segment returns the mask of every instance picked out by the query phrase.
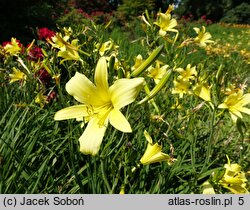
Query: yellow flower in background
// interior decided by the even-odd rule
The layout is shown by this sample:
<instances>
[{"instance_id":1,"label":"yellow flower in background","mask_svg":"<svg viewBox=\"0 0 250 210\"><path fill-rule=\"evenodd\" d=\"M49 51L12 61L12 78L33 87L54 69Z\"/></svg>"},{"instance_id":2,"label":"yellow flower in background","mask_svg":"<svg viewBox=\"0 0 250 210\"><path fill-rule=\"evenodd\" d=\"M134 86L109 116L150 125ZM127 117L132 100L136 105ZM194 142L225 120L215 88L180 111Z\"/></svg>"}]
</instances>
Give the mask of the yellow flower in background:
<instances>
[{"instance_id":1,"label":"yellow flower in background","mask_svg":"<svg viewBox=\"0 0 250 210\"><path fill-rule=\"evenodd\" d=\"M196 27L193 28L198 35L196 35L198 36L194 38L194 42L198 44L201 47L206 47L207 43L211 43L215 42L209 39L212 37L210 33L205 31L207 30L206 29L203 25L201 29Z\"/></svg>"},{"instance_id":2,"label":"yellow flower in background","mask_svg":"<svg viewBox=\"0 0 250 210\"><path fill-rule=\"evenodd\" d=\"M100 48L100 44L97 44L96 48L97 48L98 51L99 49L99 53L102 57L104 55L106 51L110 51L111 49L116 50L120 47L119 46L114 44L114 41L113 40L109 40L109 41L102 43L101 47Z\"/></svg>"},{"instance_id":3,"label":"yellow flower in background","mask_svg":"<svg viewBox=\"0 0 250 210\"><path fill-rule=\"evenodd\" d=\"M140 54L136 56L138 57L135 58L135 63L131 68L132 71L138 68L143 62L144 61L142 56Z\"/></svg>"},{"instance_id":4,"label":"yellow flower in background","mask_svg":"<svg viewBox=\"0 0 250 210\"><path fill-rule=\"evenodd\" d=\"M201 193L206 194L215 194L215 192L213 186L211 185L209 181L205 181L202 185L203 189L203 192Z\"/></svg>"},{"instance_id":5,"label":"yellow flower in background","mask_svg":"<svg viewBox=\"0 0 250 210\"><path fill-rule=\"evenodd\" d=\"M70 44L69 40L70 36L67 35L63 37L62 36L60 33L57 33L56 35L52 37L51 42L49 39L48 41L52 46L53 47L59 49L58 56L64 58L60 63L61 63L67 60L77 60L82 61L78 53L79 50L78 41L77 39L72 40Z\"/></svg>"},{"instance_id":6,"label":"yellow flower in background","mask_svg":"<svg viewBox=\"0 0 250 210\"><path fill-rule=\"evenodd\" d=\"M196 66L191 67L191 66L192 65L188 64L185 69L181 68L177 68L176 70L180 75L176 78L179 80L187 81L190 80L194 80L197 75Z\"/></svg>"},{"instance_id":7,"label":"yellow flower in background","mask_svg":"<svg viewBox=\"0 0 250 210\"><path fill-rule=\"evenodd\" d=\"M229 159L227 155L228 163L229 164L225 164L224 167L226 169L224 175L220 181L219 182L220 185L225 188L236 194L247 193L249 193L247 189L246 188L247 184L247 180L243 171L241 171L241 166L238 164L231 164Z\"/></svg>"},{"instance_id":8,"label":"yellow flower in background","mask_svg":"<svg viewBox=\"0 0 250 210\"><path fill-rule=\"evenodd\" d=\"M123 184L120 189L119 195L120 194L125 194L125 186Z\"/></svg>"},{"instance_id":9,"label":"yellow flower in background","mask_svg":"<svg viewBox=\"0 0 250 210\"><path fill-rule=\"evenodd\" d=\"M189 81L183 80L175 80L173 81L174 87L172 90L172 94L179 94L179 97L182 98L183 98L183 95L186 94L190 94L192 93L190 89L191 83Z\"/></svg>"},{"instance_id":10,"label":"yellow flower in background","mask_svg":"<svg viewBox=\"0 0 250 210\"><path fill-rule=\"evenodd\" d=\"M12 69L13 70L12 74L9 74L10 79L10 83L12 83L18 81L25 81L26 79L26 74L21 71L20 70L15 68L14 66Z\"/></svg>"},{"instance_id":11,"label":"yellow flower in background","mask_svg":"<svg viewBox=\"0 0 250 210\"><path fill-rule=\"evenodd\" d=\"M141 164L146 165L158 162L167 161L168 164L172 164L173 161L169 155L162 152L162 146L161 146L157 143L153 144L153 141L151 137L145 129L144 134L144 135L146 139L148 142L146 150L144 154L140 160Z\"/></svg>"},{"instance_id":12,"label":"yellow flower in background","mask_svg":"<svg viewBox=\"0 0 250 210\"><path fill-rule=\"evenodd\" d=\"M65 49L66 50L60 50L58 53L58 57L60 57L65 58L59 63L61 63L67 60L74 60L78 61L79 59L81 62L81 59L78 53L78 44L77 46L78 40L74 39L75 40L72 40L71 44L67 45Z\"/></svg>"},{"instance_id":13,"label":"yellow flower in background","mask_svg":"<svg viewBox=\"0 0 250 210\"><path fill-rule=\"evenodd\" d=\"M170 4L165 14L170 14L174 9L174 4Z\"/></svg>"},{"instance_id":14,"label":"yellow flower in background","mask_svg":"<svg viewBox=\"0 0 250 210\"><path fill-rule=\"evenodd\" d=\"M234 92L228 96L226 98L223 103L218 106L218 108L224 109L228 109L232 119L235 123L237 120L237 118L243 118L241 112L250 115L250 109L246 107L244 107L250 103L250 93L244 94L242 89L241 88L238 92Z\"/></svg>"},{"instance_id":15,"label":"yellow flower in background","mask_svg":"<svg viewBox=\"0 0 250 210\"><path fill-rule=\"evenodd\" d=\"M168 31L177 32L179 31L173 28L177 26L177 22L176 19L172 19L170 13L158 13L157 15L158 17L156 21L155 23L154 21L154 24L160 27L159 33L161 36L165 36Z\"/></svg>"},{"instance_id":16,"label":"yellow flower in background","mask_svg":"<svg viewBox=\"0 0 250 210\"><path fill-rule=\"evenodd\" d=\"M209 85L205 83L198 83L198 85L197 83L193 89L194 94L196 95L205 101L211 101L211 90L210 92L211 87L207 86Z\"/></svg>"},{"instance_id":17,"label":"yellow flower in background","mask_svg":"<svg viewBox=\"0 0 250 210\"><path fill-rule=\"evenodd\" d=\"M47 96L45 95L42 94L44 93L39 92L36 97L35 99L35 103L39 104L42 109L44 107L47 102L48 104L47 100Z\"/></svg>"},{"instance_id":18,"label":"yellow flower in background","mask_svg":"<svg viewBox=\"0 0 250 210\"><path fill-rule=\"evenodd\" d=\"M22 49L19 45L21 44L15 39L17 38L11 38L11 43L6 44L3 48L5 51L11 55L16 55L20 53Z\"/></svg>"},{"instance_id":19,"label":"yellow flower in background","mask_svg":"<svg viewBox=\"0 0 250 210\"><path fill-rule=\"evenodd\" d=\"M150 66L148 69L148 73L147 76L153 78L156 84L160 83L159 82L166 73L168 71L166 71L169 66L170 65L165 65L161 66L162 64L162 62L158 60L156 60L156 62L155 67Z\"/></svg>"},{"instance_id":20,"label":"yellow flower in background","mask_svg":"<svg viewBox=\"0 0 250 210\"><path fill-rule=\"evenodd\" d=\"M113 85L109 87L108 80L107 62L105 57L101 57L97 64L94 77L95 85L83 74L77 72L74 77L71 78L66 85L66 91L75 98L79 102L83 104L65 108L57 112L54 117L55 120L75 119L79 120L80 119L87 121L88 125L82 135L79 139L80 143L80 151L85 154L96 155L98 152L107 127L109 123L117 129L123 132L132 132L131 126L125 117L120 111L120 109L135 101L136 97L143 86L144 80L143 78L126 79L125 78L116 80Z\"/></svg>"}]
</instances>

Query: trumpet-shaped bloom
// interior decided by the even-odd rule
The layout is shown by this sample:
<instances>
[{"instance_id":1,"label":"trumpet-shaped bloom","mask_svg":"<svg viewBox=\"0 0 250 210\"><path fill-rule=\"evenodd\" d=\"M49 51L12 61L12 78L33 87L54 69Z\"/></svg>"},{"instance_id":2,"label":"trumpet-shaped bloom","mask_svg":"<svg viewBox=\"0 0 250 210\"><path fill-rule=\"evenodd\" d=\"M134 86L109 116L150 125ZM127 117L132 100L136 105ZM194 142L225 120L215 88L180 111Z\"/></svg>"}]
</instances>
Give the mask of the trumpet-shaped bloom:
<instances>
[{"instance_id":1,"label":"trumpet-shaped bloom","mask_svg":"<svg viewBox=\"0 0 250 210\"><path fill-rule=\"evenodd\" d=\"M149 77L153 78L155 83L158 84L159 82L166 73L168 71L166 71L169 66L167 65L165 65L161 66L162 62L161 62L158 60L157 59L155 67L152 67L152 66L148 68L148 77Z\"/></svg>"},{"instance_id":2,"label":"trumpet-shaped bloom","mask_svg":"<svg viewBox=\"0 0 250 210\"><path fill-rule=\"evenodd\" d=\"M99 48L99 53L102 57L104 55L106 51L108 51L112 49L117 50L115 49L119 48L119 46L114 44L114 41L113 40L109 40L109 41L102 43L101 47L99 43L96 47L97 47L98 50Z\"/></svg>"},{"instance_id":3,"label":"trumpet-shaped bloom","mask_svg":"<svg viewBox=\"0 0 250 210\"><path fill-rule=\"evenodd\" d=\"M13 67L13 71L12 74L9 74L10 79L10 83L12 83L18 81L25 81L26 79L26 74L21 71L20 70L15 68L16 67Z\"/></svg>"},{"instance_id":4,"label":"trumpet-shaped bloom","mask_svg":"<svg viewBox=\"0 0 250 210\"><path fill-rule=\"evenodd\" d=\"M131 67L131 70L134 70L138 68L143 62L144 61L142 56L140 54L136 56L138 57L135 58L135 62L134 66Z\"/></svg>"},{"instance_id":5,"label":"trumpet-shaped bloom","mask_svg":"<svg viewBox=\"0 0 250 210\"><path fill-rule=\"evenodd\" d=\"M191 92L189 88L190 88L191 84L189 81L183 80L175 80L173 81L174 87L172 90L172 94L179 94L179 97L182 98L183 98L183 95L186 94L191 94Z\"/></svg>"},{"instance_id":6,"label":"trumpet-shaped bloom","mask_svg":"<svg viewBox=\"0 0 250 210\"><path fill-rule=\"evenodd\" d=\"M74 77L72 77L66 85L66 91L82 104L69 107L61 110L56 113L54 119L57 120L73 119L73 118L87 121L88 125L82 135L79 139L80 143L80 151L85 154L96 155L98 152L107 127L109 123L117 129L123 132L132 132L131 126L125 117L121 112L120 109L133 102L136 98L143 85L144 81L144 78L124 79L119 79L115 81L113 85L109 87L108 80L107 64L105 58L101 57L97 64L94 78L95 84L94 84L84 75L77 72Z\"/></svg>"},{"instance_id":7,"label":"trumpet-shaped bloom","mask_svg":"<svg viewBox=\"0 0 250 210\"><path fill-rule=\"evenodd\" d=\"M250 109L245 107L243 107L250 103L250 93L244 94L242 89L241 88L238 92L234 92L227 97L226 98L223 103L218 106L218 108L227 109L228 109L230 114L233 121L236 122L237 118L243 118L242 114L240 112L245 113L250 115Z\"/></svg>"},{"instance_id":8,"label":"trumpet-shaped bloom","mask_svg":"<svg viewBox=\"0 0 250 210\"><path fill-rule=\"evenodd\" d=\"M61 35L57 33L56 35L52 37L52 41L48 40L48 41L52 46L53 47L59 49L58 56L64 58L61 62L61 63L67 60L80 60L81 62L81 59L78 53L79 48L77 42L78 44L78 40L76 39L72 40L71 43L69 42L68 41L70 37L66 35L67 36L62 37Z\"/></svg>"},{"instance_id":9,"label":"trumpet-shaped bloom","mask_svg":"<svg viewBox=\"0 0 250 210\"><path fill-rule=\"evenodd\" d=\"M205 31L207 30L206 29L203 25L201 29L200 29L196 27L193 28L198 35L196 35L198 36L194 38L194 42L199 43L197 44L201 47L206 47L207 42L208 43L212 43L215 42L209 39L212 37L210 33Z\"/></svg>"},{"instance_id":10,"label":"trumpet-shaped bloom","mask_svg":"<svg viewBox=\"0 0 250 210\"><path fill-rule=\"evenodd\" d=\"M162 146L161 146L157 143L153 144L152 138L151 137L146 130L145 132L144 130L144 135L148 143L146 150L144 154L140 160L141 164L146 165L158 162L167 161L169 165L170 164L171 164L173 160L172 161L169 155L162 152Z\"/></svg>"},{"instance_id":11,"label":"trumpet-shaped bloom","mask_svg":"<svg viewBox=\"0 0 250 210\"><path fill-rule=\"evenodd\" d=\"M238 164L230 164L230 161L228 157L228 164L225 164L224 167L226 169L224 175L220 181L219 182L223 187L228 189L232 192L236 194L243 193L249 193L247 189L246 190L247 180L243 171L241 171L241 166Z\"/></svg>"},{"instance_id":12,"label":"trumpet-shaped bloom","mask_svg":"<svg viewBox=\"0 0 250 210\"><path fill-rule=\"evenodd\" d=\"M189 63L186 67L186 69L181 68L177 68L176 71L180 74L177 79L180 80L188 81L189 80L194 80L197 75L196 66L191 67L191 66Z\"/></svg>"},{"instance_id":13,"label":"trumpet-shaped bloom","mask_svg":"<svg viewBox=\"0 0 250 210\"><path fill-rule=\"evenodd\" d=\"M170 13L157 13L158 17L156 21L155 23L154 21L154 24L160 27L159 33L161 36L165 36L167 32L167 31L178 32L174 27L177 26L177 22L176 19L172 19Z\"/></svg>"},{"instance_id":14,"label":"trumpet-shaped bloom","mask_svg":"<svg viewBox=\"0 0 250 210\"><path fill-rule=\"evenodd\" d=\"M205 101L211 101L211 93L210 88L207 84L203 83L200 83L196 84L196 85L193 90L195 95L196 95Z\"/></svg>"}]
</instances>

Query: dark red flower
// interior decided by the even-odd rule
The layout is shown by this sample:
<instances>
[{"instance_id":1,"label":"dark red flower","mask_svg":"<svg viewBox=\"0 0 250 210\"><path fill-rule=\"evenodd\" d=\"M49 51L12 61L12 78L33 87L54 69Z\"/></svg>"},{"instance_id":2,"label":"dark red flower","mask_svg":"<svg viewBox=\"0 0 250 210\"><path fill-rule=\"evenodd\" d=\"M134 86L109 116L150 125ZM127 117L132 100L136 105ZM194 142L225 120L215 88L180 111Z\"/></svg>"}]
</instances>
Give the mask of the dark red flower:
<instances>
[{"instance_id":1,"label":"dark red flower","mask_svg":"<svg viewBox=\"0 0 250 210\"><path fill-rule=\"evenodd\" d=\"M44 85L48 85L50 83L51 79L52 79L50 75L46 69L43 68L41 69L37 72L37 75L40 80Z\"/></svg>"},{"instance_id":2,"label":"dark red flower","mask_svg":"<svg viewBox=\"0 0 250 210\"><path fill-rule=\"evenodd\" d=\"M202 15L204 16L201 16L201 19L206 20L206 15Z\"/></svg>"},{"instance_id":3,"label":"dark red flower","mask_svg":"<svg viewBox=\"0 0 250 210\"><path fill-rule=\"evenodd\" d=\"M40 40L43 39L51 39L55 34L55 32L48 29L48 28L45 27L43 28L38 29L38 37Z\"/></svg>"},{"instance_id":4,"label":"dark red flower","mask_svg":"<svg viewBox=\"0 0 250 210\"><path fill-rule=\"evenodd\" d=\"M36 61L43 58L43 56L44 56L42 51L40 47L34 46L29 50L28 54L29 58L30 59ZM29 45L28 46L29 48Z\"/></svg>"}]
</instances>

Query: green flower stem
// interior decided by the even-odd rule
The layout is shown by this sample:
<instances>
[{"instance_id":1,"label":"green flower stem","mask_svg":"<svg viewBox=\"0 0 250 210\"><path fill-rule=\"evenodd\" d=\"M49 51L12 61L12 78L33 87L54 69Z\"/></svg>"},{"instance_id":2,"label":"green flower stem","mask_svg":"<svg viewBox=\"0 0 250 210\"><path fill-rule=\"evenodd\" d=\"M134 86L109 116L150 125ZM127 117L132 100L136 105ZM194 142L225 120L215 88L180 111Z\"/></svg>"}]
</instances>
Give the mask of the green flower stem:
<instances>
[{"instance_id":1,"label":"green flower stem","mask_svg":"<svg viewBox=\"0 0 250 210\"><path fill-rule=\"evenodd\" d=\"M149 100L150 104L151 102L152 104L153 105L155 109L158 114L160 113L160 111L157 105L158 104L156 104L154 99ZM146 92L148 94L150 94L150 90L147 84L144 86L145 93Z\"/></svg>"},{"instance_id":2,"label":"green flower stem","mask_svg":"<svg viewBox=\"0 0 250 210\"><path fill-rule=\"evenodd\" d=\"M136 69L132 72L130 76L132 77L136 77L138 76L144 71L157 59L164 47L164 45L162 45L160 46L154 50L146 60Z\"/></svg>"},{"instance_id":3,"label":"green flower stem","mask_svg":"<svg viewBox=\"0 0 250 210\"><path fill-rule=\"evenodd\" d=\"M210 160L210 158L212 154L212 148L213 140L214 128L214 124L216 112L216 109L213 109L212 115L212 119L210 125L210 132L207 148L206 158L202 169L201 172L203 172L205 168L208 164Z\"/></svg>"},{"instance_id":4,"label":"green flower stem","mask_svg":"<svg viewBox=\"0 0 250 210\"><path fill-rule=\"evenodd\" d=\"M151 99L164 87L170 76L172 72L172 69L169 69L160 81L151 91L145 98L138 102L138 106L139 105Z\"/></svg>"},{"instance_id":5,"label":"green flower stem","mask_svg":"<svg viewBox=\"0 0 250 210\"><path fill-rule=\"evenodd\" d=\"M109 194L112 194L112 190L108 181L107 178L105 171L104 166L103 160L101 158L101 171L103 180L108 190Z\"/></svg>"}]
</instances>

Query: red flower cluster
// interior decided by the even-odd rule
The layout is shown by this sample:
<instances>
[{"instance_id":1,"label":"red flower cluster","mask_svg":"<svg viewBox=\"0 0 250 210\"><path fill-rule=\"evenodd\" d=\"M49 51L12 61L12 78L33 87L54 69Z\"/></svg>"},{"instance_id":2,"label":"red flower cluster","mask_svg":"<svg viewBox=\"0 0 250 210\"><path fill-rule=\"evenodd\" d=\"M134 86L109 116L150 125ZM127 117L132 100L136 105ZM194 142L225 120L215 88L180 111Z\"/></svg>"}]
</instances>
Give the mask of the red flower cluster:
<instances>
[{"instance_id":1,"label":"red flower cluster","mask_svg":"<svg viewBox=\"0 0 250 210\"><path fill-rule=\"evenodd\" d=\"M29 58L30 59L36 61L41 60L44 56L42 51L40 47L34 46L29 50L28 54Z\"/></svg>"},{"instance_id":2,"label":"red flower cluster","mask_svg":"<svg viewBox=\"0 0 250 210\"><path fill-rule=\"evenodd\" d=\"M48 40L46 39L51 39L55 34L55 32L50 30L51 29L49 29L45 27L43 28L38 29L38 37L40 40L43 39Z\"/></svg>"},{"instance_id":3,"label":"red flower cluster","mask_svg":"<svg viewBox=\"0 0 250 210\"><path fill-rule=\"evenodd\" d=\"M43 68L41 69L37 72L37 75L39 79L44 85L48 85L51 81L51 79L52 79L50 75L46 69Z\"/></svg>"}]
</instances>

